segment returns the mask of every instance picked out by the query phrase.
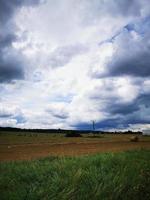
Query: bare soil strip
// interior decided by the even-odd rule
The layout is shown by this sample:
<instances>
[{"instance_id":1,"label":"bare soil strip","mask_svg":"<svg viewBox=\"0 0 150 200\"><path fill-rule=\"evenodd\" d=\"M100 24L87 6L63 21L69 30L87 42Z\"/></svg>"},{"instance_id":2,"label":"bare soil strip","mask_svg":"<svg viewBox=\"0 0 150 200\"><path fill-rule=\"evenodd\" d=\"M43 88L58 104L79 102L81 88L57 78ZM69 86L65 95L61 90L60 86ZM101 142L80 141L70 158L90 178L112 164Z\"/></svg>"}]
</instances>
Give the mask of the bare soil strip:
<instances>
[{"instance_id":1,"label":"bare soil strip","mask_svg":"<svg viewBox=\"0 0 150 200\"><path fill-rule=\"evenodd\" d=\"M93 141L89 142L74 142L66 143L68 142L60 143L42 143L14 144L8 144L10 145L4 144L0 145L0 161L21 160L28 160L45 157L50 156L74 156L85 155L103 152L115 152L134 149L139 149L143 148L146 149L150 149L150 141L141 141L137 142L123 141L97 141L91 142Z\"/></svg>"}]
</instances>

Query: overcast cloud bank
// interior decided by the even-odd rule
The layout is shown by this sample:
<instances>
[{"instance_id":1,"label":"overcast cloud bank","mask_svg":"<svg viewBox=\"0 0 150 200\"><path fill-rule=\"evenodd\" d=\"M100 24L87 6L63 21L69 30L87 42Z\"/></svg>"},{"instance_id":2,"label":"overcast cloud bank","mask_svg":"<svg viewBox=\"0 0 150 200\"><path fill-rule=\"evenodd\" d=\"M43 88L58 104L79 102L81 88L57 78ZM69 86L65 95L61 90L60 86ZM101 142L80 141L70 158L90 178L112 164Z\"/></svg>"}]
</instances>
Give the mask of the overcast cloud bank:
<instances>
[{"instance_id":1,"label":"overcast cloud bank","mask_svg":"<svg viewBox=\"0 0 150 200\"><path fill-rule=\"evenodd\" d=\"M91 121L96 120L96 129L116 129L120 130L129 129L139 130L150 129L150 23L150 7L149 0L111 0L107 1L99 0L46 0L48 1L32 0L21 1L19 0L1 0L0 3L0 101L0 126L8 126L24 128L41 128L88 129L92 127Z\"/></svg>"}]
</instances>

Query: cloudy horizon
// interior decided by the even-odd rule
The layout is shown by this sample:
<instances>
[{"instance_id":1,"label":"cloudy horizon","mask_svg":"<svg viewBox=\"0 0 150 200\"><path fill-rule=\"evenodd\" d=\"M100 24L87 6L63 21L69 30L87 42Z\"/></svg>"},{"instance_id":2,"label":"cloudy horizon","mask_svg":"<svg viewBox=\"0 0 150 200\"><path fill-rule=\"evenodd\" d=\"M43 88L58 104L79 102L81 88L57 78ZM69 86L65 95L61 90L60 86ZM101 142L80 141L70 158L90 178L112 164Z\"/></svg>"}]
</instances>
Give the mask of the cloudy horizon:
<instances>
[{"instance_id":1,"label":"cloudy horizon","mask_svg":"<svg viewBox=\"0 0 150 200\"><path fill-rule=\"evenodd\" d=\"M139 130L150 129L150 4L149 0L54 0L0 0L0 127L68 129L91 129L93 120L95 121L97 130L128 130L126 129Z\"/></svg>"}]
</instances>

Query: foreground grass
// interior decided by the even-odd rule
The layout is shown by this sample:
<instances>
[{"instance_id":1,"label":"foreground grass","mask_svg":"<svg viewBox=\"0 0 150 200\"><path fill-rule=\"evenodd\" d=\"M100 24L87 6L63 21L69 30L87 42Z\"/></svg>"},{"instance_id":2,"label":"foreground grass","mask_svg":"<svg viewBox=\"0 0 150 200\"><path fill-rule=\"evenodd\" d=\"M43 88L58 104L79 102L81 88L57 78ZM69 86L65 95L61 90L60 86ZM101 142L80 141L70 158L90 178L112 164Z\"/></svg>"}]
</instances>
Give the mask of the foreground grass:
<instances>
[{"instance_id":1,"label":"foreground grass","mask_svg":"<svg viewBox=\"0 0 150 200\"><path fill-rule=\"evenodd\" d=\"M85 156L74 158L59 158L51 157L44 159L31 161L9 162L4 162L0 163L0 199L15 200L29 199L30 200L39 200L43 199L54 200L120 200L146 200L150 199L150 151L146 150L142 150L138 151L133 151L118 153L108 153L89 156Z\"/></svg>"}]
</instances>

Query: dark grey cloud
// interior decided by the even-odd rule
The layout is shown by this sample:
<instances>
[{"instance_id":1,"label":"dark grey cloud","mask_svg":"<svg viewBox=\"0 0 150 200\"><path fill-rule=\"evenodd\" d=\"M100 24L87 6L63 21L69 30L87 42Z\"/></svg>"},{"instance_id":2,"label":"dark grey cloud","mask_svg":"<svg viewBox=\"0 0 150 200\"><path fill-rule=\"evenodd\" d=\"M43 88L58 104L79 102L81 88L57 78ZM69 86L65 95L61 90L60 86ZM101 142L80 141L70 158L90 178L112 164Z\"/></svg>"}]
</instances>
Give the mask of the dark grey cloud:
<instances>
[{"instance_id":1,"label":"dark grey cloud","mask_svg":"<svg viewBox=\"0 0 150 200\"><path fill-rule=\"evenodd\" d=\"M9 53L4 54L6 53L1 51L0 50L1 55L0 53L0 83L3 82L9 82L14 79L22 79L24 78L24 74L25 62L24 60L20 58L21 54L17 52L13 53L11 51L11 56L10 54L10 50L9 48Z\"/></svg>"},{"instance_id":2,"label":"dark grey cloud","mask_svg":"<svg viewBox=\"0 0 150 200\"><path fill-rule=\"evenodd\" d=\"M2 118L13 117L16 112L18 112L18 110L13 108L12 109L10 108L0 106L0 118Z\"/></svg>"},{"instance_id":3,"label":"dark grey cloud","mask_svg":"<svg viewBox=\"0 0 150 200\"><path fill-rule=\"evenodd\" d=\"M10 20L13 15L18 7L20 6L21 2L22 1L14 0L11 1L7 0L1 0L0 3L0 22L1 24L5 24L6 22Z\"/></svg>"},{"instance_id":4,"label":"dark grey cloud","mask_svg":"<svg viewBox=\"0 0 150 200\"><path fill-rule=\"evenodd\" d=\"M12 116L12 114L6 113L0 113L0 118L7 118Z\"/></svg>"},{"instance_id":5,"label":"dark grey cloud","mask_svg":"<svg viewBox=\"0 0 150 200\"><path fill-rule=\"evenodd\" d=\"M143 20L139 23L126 26L120 34L114 39L113 44L116 50L111 59L108 61L107 66L108 73L106 73L107 75L114 76L130 75L131 76L143 77L150 76L150 29L149 31L150 23L150 17L147 17L147 18Z\"/></svg>"},{"instance_id":6,"label":"dark grey cloud","mask_svg":"<svg viewBox=\"0 0 150 200\"><path fill-rule=\"evenodd\" d=\"M142 104L147 108L149 108L150 106L150 93L146 94L142 94L138 96L137 100L136 100L138 104Z\"/></svg>"},{"instance_id":7,"label":"dark grey cloud","mask_svg":"<svg viewBox=\"0 0 150 200\"><path fill-rule=\"evenodd\" d=\"M11 45L13 41L14 42L17 38L17 36L16 35L12 33L9 33L5 35L1 35L0 40L0 48L7 47Z\"/></svg>"},{"instance_id":8,"label":"dark grey cloud","mask_svg":"<svg viewBox=\"0 0 150 200\"><path fill-rule=\"evenodd\" d=\"M140 1L141 0L127 0L123 1L117 0L107 0L103 1L97 0L83 0L83 6L81 2L80 8L83 14L83 23L86 24L90 24L99 20L105 16L106 17L129 17L134 17L141 16L141 14L144 10L143 8L144 4L143 2L143 6ZM144 2L147 0L143 0Z\"/></svg>"},{"instance_id":9,"label":"dark grey cloud","mask_svg":"<svg viewBox=\"0 0 150 200\"><path fill-rule=\"evenodd\" d=\"M49 62L48 62L51 67L59 67L64 66L64 65L69 63L70 62L72 58L85 52L88 50L84 45L78 44L76 45L64 46L56 48L51 54L49 57Z\"/></svg>"},{"instance_id":10,"label":"dark grey cloud","mask_svg":"<svg viewBox=\"0 0 150 200\"><path fill-rule=\"evenodd\" d=\"M127 127L131 124L145 124L150 123L150 93L146 94L142 93L143 94L139 94L137 98L131 103L119 103L111 104L108 108L108 109L112 115L113 116L118 116L119 121L118 121L123 127Z\"/></svg>"},{"instance_id":11,"label":"dark grey cloud","mask_svg":"<svg viewBox=\"0 0 150 200\"><path fill-rule=\"evenodd\" d=\"M64 120L68 118L69 116L69 114L63 109L56 108L54 109L55 108L49 109L48 109L45 111L54 117L60 120Z\"/></svg>"},{"instance_id":12,"label":"dark grey cloud","mask_svg":"<svg viewBox=\"0 0 150 200\"><path fill-rule=\"evenodd\" d=\"M150 47L148 47L145 51L142 49L135 55L130 56L132 52L129 51L127 55L119 55L119 53L115 55L114 56L114 60L108 65L110 72L109 70L110 75L115 76L129 75L134 76L138 76L143 77L150 76ZM133 47L133 51L135 50Z\"/></svg>"},{"instance_id":13,"label":"dark grey cloud","mask_svg":"<svg viewBox=\"0 0 150 200\"><path fill-rule=\"evenodd\" d=\"M112 118L114 117L103 120L95 122L95 129L98 130L105 130L112 129L125 128L129 127L125 124L124 124L121 118ZM88 122L90 123L79 123L72 126L75 128L81 130L81 129L86 130L93 130L93 128L92 123Z\"/></svg>"},{"instance_id":14,"label":"dark grey cloud","mask_svg":"<svg viewBox=\"0 0 150 200\"><path fill-rule=\"evenodd\" d=\"M105 12L107 11L109 15L115 15L113 16L120 15L127 16L132 15L137 16L141 14L141 7L139 3L139 1L135 0L125 0L127 1L114 0L110 1L109 0L105 1L96 1L100 3L99 8L104 7L103 10Z\"/></svg>"},{"instance_id":15,"label":"dark grey cloud","mask_svg":"<svg viewBox=\"0 0 150 200\"><path fill-rule=\"evenodd\" d=\"M24 123L26 122L26 118L19 108L1 107L0 105L0 123L2 126L4 122L5 125L5 119L7 123L8 121L9 123L9 121L14 123L15 127L18 124Z\"/></svg>"},{"instance_id":16,"label":"dark grey cloud","mask_svg":"<svg viewBox=\"0 0 150 200\"><path fill-rule=\"evenodd\" d=\"M17 40L17 36L13 33L10 32L10 33L5 30L4 31L4 32L0 32L0 70L0 82L9 82L14 79L20 79L24 78L24 71L25 63L25 59L21 52L20 52L14 48L13 49L12 43ZM4 36L5 31L6 33Z\"/></svg>"},{"instance_id":17,"label":"dark grey cloud","mask_svg":"<svg viewBox=\"0 0 150 200\"><path fill-rule=\"evenodd\" d=\"M112 106L111 104L111 108L110 106L109 110L112 114L116 114L127 115L134 112L139 110L139 105L137 105L133 103L127 104L119 103L117 104Z\"/></svg>"},{"instance_id":18,"label":"dark grey cloud","mask_svg":"<svg viewBox=\"0 0 150 200\"><path fill-rule=\"evenodd\" d=\"M96 129L104 130L113 129L130 129L130 125L137 124L150 124L150 107L145 110L143 109L142 104L137 105L132 108L131 104L128 105L123 105L122 103L122 107L120 104L116 105L118 104L113 105L112 103L111 107L112 106L110 110L111 114L107 119L99 121L97 121L95 125ZM74 126L78 129L92 129L92 126L90 122L88 123L79 123ZM134 103L132 104L133 106L134 104ZM114 107L115 105L115 109ZM109 110L109 107L108 108Z\"/></svg>"},{"instance_id":19,"label":"dark grey cloud","mask_svg":"<svg viewBox=\"0 0 150 200\"><path fill-rule=\"evenodd\" d=\"M109 81L109 85L106 84L103 88L98 88L94 89L92 94L89 94L89 98L93 101L93 105L97 105L97 112L99 109L99 112L104 114L104 116L107 116L107 119L99 121L97 121L97 128L101 129L114 128L126 128L130 127L131 124L146 124L150 123L150 94L147 89L145 90L143 85L142 83L145 79L145 77L141 78L138 78L132 77L132 84L133 84L140 88L137 95L136 94L135 98L130 100L125 101L119 98L117 94L118 85L112 85L114 84ZM89 127L89 125L85 123L80 123L82 124L78 124L79 128L85 127ZM126 93L127 99L129 95L129 99L130 99L130 94Z\"/></svg>"},{"instance_id":20,"label":"dark grey cloud","mask_svg":"<svg viewBox=\"0 0 150 200\"><path fill-rule=\"evenodd\" d=\"M144 94L139 94L137 98L132 102L128 103L117 103L115 102L110 105L108 109L111 114L115 114L126 115L131 114L135 112L140 111L141 107L150 108L150 94L146 94L142 93Z\"/></svg>"},{"instance_id":21,"label":"dark grey cloud","mask_svg":"<svg viewBox=\"0 0 150 200\"><path fill-rule=\"evenodd\" d=\"M127 0L125 1L116 0L112 1L112 4L108 4L109 6L110 12L112 11L115 16L118 13L124 16L132 15L136 15L136 16L141 14L141 7L139 3L139 1L135 0Z\"/></svg>"},{"instance_id":22,"label":"dark grey cloud","mask_svg":"<svg viewBox=\"0 0 150 200\"><path fill-rule=\"evenodd\" d=\"M63 114L59 113L61 114L53 114L54 117L58 118L63 120L68 118L68 114Z\"/></svg>"},{"instance_id":23,"label":"dark grey cloud","mask_svg":"<svg viewBox=\"0 0 150 200\"><path fill-rule=\"evenodd\" d=\"M139 108L138 111L136 111L132 113L129 114L125 117L121 116L123 117L123 123L128 125L133 124L150 124L150 107L145 107L142 103L140 106L139 104Z\"/></svg>"},{"instance_id":24,"label":"dark grey cloud","mask_svg":"<svg viewBox=\"0 0 150 200\"><path fill-rule=\"evenodd\" d=\"M24 78L25 68L26 62L24 57L21 52L20 52L14 48L13 49L12 43L18 40L19 39L16 34L17 28L14 21L14 17L16 13L21 7L26 6L33 6L37 5L42 1L38 0L10 0L12 1L6 0L0 0L0 28L1 26L0 33L0 82L9 82L14 79L22 79Z\"/></svg>"},{"instance_id":25,"label":"dark grey cloud","mask_svg":"<svg viewBox=\"0 0 150 200\"><path fill-rule=\"evenodd\" d=\"M37 5L41 2L43 1L37 0L0 0L0 23L5 23L9 20L11 20L11 19L17 10L18 9L22 7L23 6L33 6Z\"/></svg>"}]
</instances>

